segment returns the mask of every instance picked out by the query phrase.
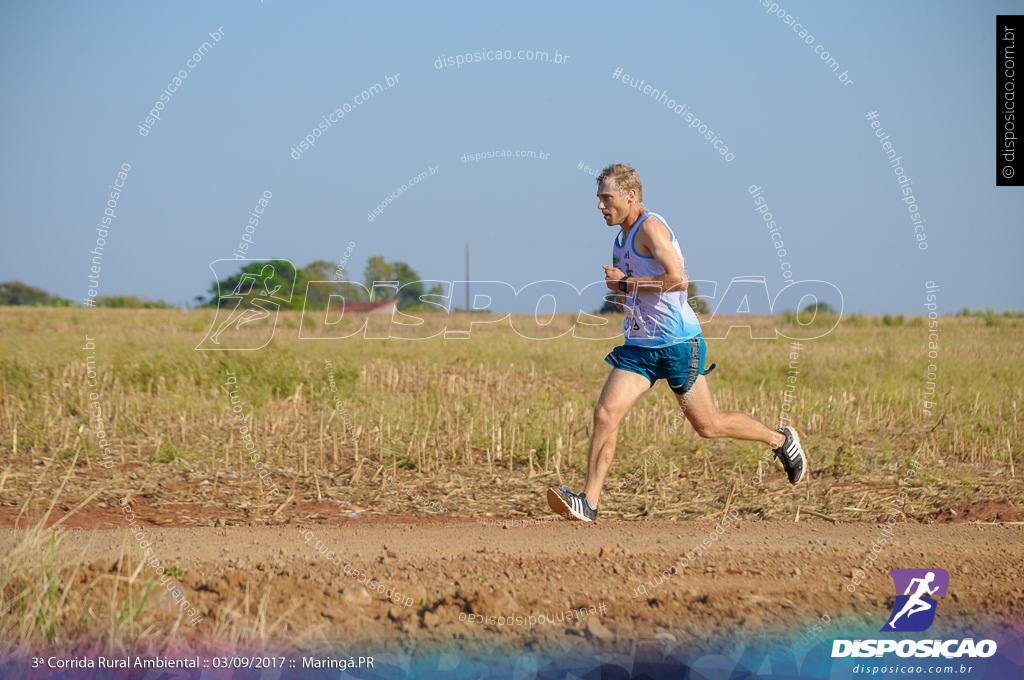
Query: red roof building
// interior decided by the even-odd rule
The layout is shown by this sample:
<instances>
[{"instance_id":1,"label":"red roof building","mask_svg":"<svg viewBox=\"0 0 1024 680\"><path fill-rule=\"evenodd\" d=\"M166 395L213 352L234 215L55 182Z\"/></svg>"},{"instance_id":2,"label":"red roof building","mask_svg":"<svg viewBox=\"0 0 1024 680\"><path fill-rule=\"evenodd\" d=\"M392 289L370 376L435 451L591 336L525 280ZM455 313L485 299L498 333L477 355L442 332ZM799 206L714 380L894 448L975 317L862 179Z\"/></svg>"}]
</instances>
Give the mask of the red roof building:
<instances>
[{"instance_id":1,"label":"red roof building","mask_svg":"<svg viewBox=\"0 0 1024 680\"><path fill-rule=\"evenodd\" d=\"M397 300L392 300L372 302L354 302L342 305L331 307L331 311L342 313L346 312L351 313L384 314L393 314L397 307Z\"/></svg>"}]
</instances>

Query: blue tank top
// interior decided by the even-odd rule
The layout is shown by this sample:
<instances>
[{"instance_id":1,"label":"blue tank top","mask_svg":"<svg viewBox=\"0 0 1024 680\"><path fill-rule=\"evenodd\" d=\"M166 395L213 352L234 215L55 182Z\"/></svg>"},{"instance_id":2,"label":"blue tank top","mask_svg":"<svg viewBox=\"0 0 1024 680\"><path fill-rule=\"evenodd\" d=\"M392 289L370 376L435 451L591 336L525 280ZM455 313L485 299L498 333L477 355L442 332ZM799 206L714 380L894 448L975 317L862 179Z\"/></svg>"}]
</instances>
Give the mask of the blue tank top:
<instances>
[{"instance_id":1,"label":"blue tank top","mask_svg":"<svg viewBox=\"0 0 1024 680\"><path fill-rule=\"evenodd\" d=\"M666 347L686 341L702 333L699 322L689 303L687 291L677 289L666 293L653 286L640 288L627 294L623 329L626 345L635 345L652 348ZM626 236L626 243L620 244L622 233L616 236L613 252L613 265L630 277L649 277L664 274L667 270L652 257L639 254L636 250L634 240L644 219L654 216L669 230L672 245L682 262L686 264L675 236L664 217L652 212L645 212L639 219Z\"/></svg>"}]
</instances>

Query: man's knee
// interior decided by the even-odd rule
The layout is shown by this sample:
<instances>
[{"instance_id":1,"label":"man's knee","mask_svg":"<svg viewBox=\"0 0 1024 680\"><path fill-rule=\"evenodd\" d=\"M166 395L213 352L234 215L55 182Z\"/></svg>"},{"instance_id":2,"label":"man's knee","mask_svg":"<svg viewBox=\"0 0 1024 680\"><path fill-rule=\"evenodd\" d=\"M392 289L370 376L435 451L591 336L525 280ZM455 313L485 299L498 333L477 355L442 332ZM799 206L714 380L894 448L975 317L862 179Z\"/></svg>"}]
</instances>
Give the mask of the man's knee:
<instances>
[{"instance_id":1,"label":"man's knee","mask_svg":"<svg viewBox=\"0 0 1024 680\"><path fill-rule=\"evenodd\" d=\"M696 433L701 437L706 439L717 438L721 436L717 423L711 420L699 420L701 421L691 423L693 426Z\"/></svg>"},{"instance_id":2,"label":"man's knee","mask_svg":"<svg viewBox=\"0 0 1024 680\"><path fill-rule=\"evenodd\" d=\"M618 415L601 402L594 408L594 422L595 430L600 429L615 429L618 425L619 418Z\"/></svg>"}]
</instances>

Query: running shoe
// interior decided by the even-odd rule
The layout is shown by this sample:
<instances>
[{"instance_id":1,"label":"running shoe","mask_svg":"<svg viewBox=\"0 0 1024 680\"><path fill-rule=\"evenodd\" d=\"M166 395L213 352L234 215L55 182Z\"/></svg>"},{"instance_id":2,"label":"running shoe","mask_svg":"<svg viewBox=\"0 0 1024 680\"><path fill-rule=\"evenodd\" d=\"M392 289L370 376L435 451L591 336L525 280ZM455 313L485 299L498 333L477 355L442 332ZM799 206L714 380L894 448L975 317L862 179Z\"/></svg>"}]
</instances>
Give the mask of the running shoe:
<instances>
[{"instance_id":1,"label":"running shoe","mask_svg":"<svg viewBox=\"0 0 1024 680\"><path fill-rule=\"evenodd\" d=\"M547 495L550 508L556 513L568 519L589 522L596 521L597 509L591 507L586 498L584 493L573 494L570 487L564 485L557 489L549 489Z\"/></svg>"},{"instance_id":2,"label":"running shoe","mask_svg":"<svg viewBox=\"0 0 1024 680\"><path fill-rule=\"evenodd\" d=\"M787 473L790 483L795 485L801 481L805 476L807 465L806 457L801 447L799 437L795 428L787 426L776 431L785 436L785 440L780 447L773 449L774 456L779 459Z\"/></svg>"}]
</instances>

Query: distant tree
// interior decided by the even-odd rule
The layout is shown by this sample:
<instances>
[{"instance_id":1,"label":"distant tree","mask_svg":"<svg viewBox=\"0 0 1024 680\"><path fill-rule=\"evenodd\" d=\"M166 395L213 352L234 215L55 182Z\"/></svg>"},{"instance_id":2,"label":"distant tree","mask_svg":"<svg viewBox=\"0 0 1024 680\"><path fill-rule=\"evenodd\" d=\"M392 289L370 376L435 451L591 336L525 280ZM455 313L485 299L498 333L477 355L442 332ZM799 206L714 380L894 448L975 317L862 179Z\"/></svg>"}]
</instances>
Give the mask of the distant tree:
<instances>
[{"instance_id":1,"label":"distant tree","mask_svg":"<svg viewBox=\"0 0 1024 680\"><path fill-rule=\"evenodd\" d=\"M697 284L691 281L688 286L687 290L689 303L694 312L699 315L710 313L710 309L706 301L702 298L698 298L698 293Z\"/></svg>"},{"instance_id":2,"label":"distant tree","mask_svg":"<svg viewBox=\"0 0 1024 680\"><path fill-rule=\"evenodd\" d=\"M835 315L836 311L829 303L819 300L806 306L801 313L818 314L816 313Z\"/></svg>"},{"instance_id":3,"label":"distant tree","mask_svg":"<svg viewBox=\"0 0 1024 680\"><path fill-rule=\"evenodd\" d=\"M424 286L418 273L407 264L403 262L394 262L396 277L400 284L398 293L399 307L403 309L420 304L420 298L424 293Z\"/></svg>"},{"instance_id":4,"label":"distant tree","mask_svg":"<svg viewBox=\"0 0 1024 680\"><path fill-rule=\"evenodd\" d=\"M269 261L254 261L242 267L239 272L219 282L215 281L211 284L209 291L210 295L207 305L215 305L219 295L230 295L238 286L245 274L255 277L261 277L264 268L268 263L274 267L274 273L270 280L265 282L260 278L258 284L251 287L246 297L251 298L266 297L260 295L261 291L278 288L277 295L281 298L286 298L292 293L290 302L280 303L282 309L302 309L304 290L300 289L296 277L296 272L292 264L285 260L273 260ZM296 281L295 291L292 291L292 281Z\"/></svg>"},{"instance_id":5,"label":"distant tree","mask_svg":"<svg viewBox=\"0 0 1024 680\"><path fill-rule=\"evenodd\" d=\"M298 272L296 291L305 296L306 306L311 309L321 309L326 307L330 298L330 292L321 286L308 287L307 283L311 281L331 281L332 264L324 260L318 260L305 265Z\"/></svg>"},{"instance_id":6,"label":"distant tree","mask_svg":"<svg viewBox=\"0 0 1024 680\"><path fill-rule=\"evenodd\" d=\"M316 260L301 268L298 273L299 279L307 281L329 281L333 280L334 265L326 260Z\"/></svg>"},{"instance_id":7,"label":"distant tree","mask_svg":"<svg viewBox=\"0 0 1024 680\"><path fill-rule=\"evenodd\" d=\"M400 296L399 308L404 312L425 312L436 311L439 309L433 304L428 304L417 299L414 303L410 301L403 303ZM445 297L445 293L440 283L436 283L424 292L422 296L434 296ZM433 302L438 303L437 298L434 298Z\"/></svg>"},{"instance_id":8,"label":"distant tree","mask_svg":"<svg viewBox=\"0 0 1024 680\"><path fill-rule=\"evenodd\" d=\"M45 305L53 300L48 292L39 288L25 284L19 281L0 282L0 305Z\"/></svg>"},{"instance_id":9,"label":"distant tree","mask_svg":"<svg viewBox=\"0 0 1024 680\"><path fill-rule=\"evenodd\" d=\"M135 309L173 309L174 305L168 303L162 300L157 301L142 299L136 296L98 296L93 300L96 307L114 308Z\"/></svg>"},{"instance_id":10,"label":"distant tree","mask_svg":"<svg viewBox=\"0 0 1024 680\"><path fill-rule=\"evenodd\" d=\"M331 296L341 296L348 302L365 300L366 296L360 288L350 283L339 283L343 280L348 281L349 277L344 274L342 279L338 279L336 272L337 268L334 264L324 260L318 260L307 265L299 271L297 290L306 296L306 307L312 309L325 309L331 301ZM336 281L340 282L328 288L324 286L315 286L307 291L307 283L311 281ZM335 298L333 304L340 304L340 300Z\"/></svg>"},{"instance_id":11,"label":"distant tree","mask_svg":"<svg viewBox=\"0 0 1024 680\"><path fill-rule=\"evenodd\" d=\"M602 305L594 314L618 314L622 313L614 303L606 297Z\"/></svg>"},{"instance_id":12,"label":"distant tree","mask_svg":"<svg viewBox=\"0 0 1024 680\"><path fill-rule=\"evenodd\" d=\"M367 266L364 272L364 281L367 288L376 297L376 301L393 299L397 296L399 309L404 310L421 304L420 297L425 293L419 274L410 266L406 263L401 261L389 263L380 255L376 255L369 258ZM395 281L399 283L398 289L379 287L375 293L372 285L377 281Z\"/></svg>"},{"instance_id":13,"label":"distant tree","mask_svg":"<svg viewBox=\"0 0 1024 680\"><path fill-rule=\"evenodd\" d=\"M396 281L397 277L392 265L386 261L382 255L374 255L369 258L367 265L364 271L364 281L366 288L372 292L374 282L381 281ZM394 290L390 289L379 288L374 294L378 296L378 299L391 299L395 297Z\"/></svg>"},{"instance_id":14,"label":"distant tree","mask_svg":"<svg viewBox=\"0 0 1024 680\"><path fill-rule=\"evenodd\" d=\"M963 307L958 316L991 319L998 315L1007 318L1019 318L1024 317L1024 311L1005 309L1001 312L996 312L993 307L988 307L984 310L979 309L973 310L968 307Z\"/></svg>"},{"instance_id":15,"label":"distant tree","mask_svg":"<svg viewBox=\"0 0 1024 680\"><path fill-rule=\"evenodd\" d=\"M72 307L76 304L70 300L57 296L53 296L39 288L25 284L19 281L0 282L0 305L20 305L58 307Z\"/></svg>"}]
</instances>

